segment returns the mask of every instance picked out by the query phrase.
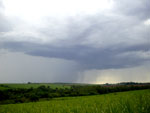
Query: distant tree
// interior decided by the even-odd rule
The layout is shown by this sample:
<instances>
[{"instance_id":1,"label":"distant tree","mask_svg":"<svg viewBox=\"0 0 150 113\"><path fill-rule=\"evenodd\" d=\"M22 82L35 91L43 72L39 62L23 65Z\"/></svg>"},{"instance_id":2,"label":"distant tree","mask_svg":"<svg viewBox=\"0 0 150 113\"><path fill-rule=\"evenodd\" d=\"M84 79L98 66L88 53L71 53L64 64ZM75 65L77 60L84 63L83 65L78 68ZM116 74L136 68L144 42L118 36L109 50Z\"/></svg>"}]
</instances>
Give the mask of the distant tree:
<instances>
[{"instance_id":1,"label":"distant tree","mask_svg":"<svg viewBox=\"0 0 150 113\"><path fill-rule=\"evenodd\" d=\"M31 84L31 82L26 83L29 84Z\"/></svg>"}]
</instances>

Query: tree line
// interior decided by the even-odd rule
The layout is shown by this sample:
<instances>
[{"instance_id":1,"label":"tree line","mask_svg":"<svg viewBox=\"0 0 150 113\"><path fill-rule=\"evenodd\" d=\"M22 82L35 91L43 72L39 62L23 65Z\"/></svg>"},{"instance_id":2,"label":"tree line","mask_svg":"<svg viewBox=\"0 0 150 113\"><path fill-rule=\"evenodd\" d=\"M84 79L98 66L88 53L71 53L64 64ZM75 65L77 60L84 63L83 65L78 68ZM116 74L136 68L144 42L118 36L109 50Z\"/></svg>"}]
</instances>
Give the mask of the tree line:
<instances>
[{"instance_id":1,"label":"tree line","mask_svg":"<svg viewBox=\"0 0 150 113\"><path fill-rule=\"evenodd\" d=\"M72 85L71 88L59 89L58 88L54 89L49 86L43 86L45 85L40 86L37 88L32 88L32 87L28 89L22 88L13 88L4 90L0 90L0 104L18 103L31 102L35 102L40 100L41 99L50 99L58 97L65 97L80 96L84 96L95 95L111 93L115 92L119 92L135 90L148 89L150 89L150 84L138 84L130 85L132 84L120 85L111 85L108 84L104 85Z\"/></svg>"}]
</instances>

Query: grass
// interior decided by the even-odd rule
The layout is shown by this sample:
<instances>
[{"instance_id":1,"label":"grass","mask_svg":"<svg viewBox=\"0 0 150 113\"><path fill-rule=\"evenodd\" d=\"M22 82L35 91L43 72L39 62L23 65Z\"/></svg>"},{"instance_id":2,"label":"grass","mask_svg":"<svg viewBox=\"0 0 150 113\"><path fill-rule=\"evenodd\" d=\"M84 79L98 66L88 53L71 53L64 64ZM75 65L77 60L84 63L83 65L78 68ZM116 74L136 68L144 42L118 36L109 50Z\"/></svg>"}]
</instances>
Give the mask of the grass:
<instances>
[{"instance_id":1,"label":"grass","mask_svg":"<svg viewBox=\"0 0 150 113\"><path fill-rule=\"evenodd\" d=\"M33 88L37 88L42 85L47 86L49 86L54 89L57 88L64 88L62 89L66 88L70 88L70 85L62 84L48 83L41 83L27 84L21 84L23 83L19 84L20 83L16 84L0 84L0 90L3 90L7 88L7 89L10 88L27 88L27 89L32 87ZM9 86L7 87L4 86Z\"/></svg>"},{"instance_id":2,"label":"grass","mask_svg":"<svg viewBox=\"0 0 150 113\"><path fill-rule=\"evenodd\" d=\"M8 87L0 86L0 90L4 90L9 89Z\"/></svg>"},{"instance_id":3,"label":"grass","mask_svg":"<svg viewBox=\"0 0 150 113\"><path fill-rule=\"evenodd\" d=\"M36 102L32 103L17 104L1 105L0 108L0 113L150 113L150 90L139 90L137 91L132 91L116 93L107 94L103 95L91 96L73 97L69 97L59 98L53 99L49 101Z\"/></svg>"}]
</instances>

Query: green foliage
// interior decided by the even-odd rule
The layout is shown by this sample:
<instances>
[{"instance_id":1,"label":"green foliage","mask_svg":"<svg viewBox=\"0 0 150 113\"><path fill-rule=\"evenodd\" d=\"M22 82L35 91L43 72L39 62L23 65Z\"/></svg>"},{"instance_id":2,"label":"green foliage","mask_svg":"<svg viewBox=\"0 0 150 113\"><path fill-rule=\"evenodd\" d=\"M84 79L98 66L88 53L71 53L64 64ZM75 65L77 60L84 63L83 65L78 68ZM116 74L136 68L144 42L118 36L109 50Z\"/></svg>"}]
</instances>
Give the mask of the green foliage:
<instances>
[{"instance_id":1,"label":"green foliage","mask_svg":"<svg viewBox=\"0 0 150 113\"><path fill-rule=\"evenodd\" d=\"M0 90L5 90L10 88L6 85L0 84Z\"/></svg>"},{"instance_id":2,"label":"green foliage","mask_svg":"<svg viewBox=\"0 0 150 113\"><path fill-rule=\"evenodd\" d=\"M28 82L27 84L23 83L25 84L18 84L20 83L16 84L0 84L0 91L3 87L3 89L6 88L4 89L8 88L6 89L10 88L8 89L12 88L10 89L15 88L23 88L28 89L32 87L33 88L38 88L40 86L46 86L47 87L48 86L52 88L53 89L57 89L55 88L61 89L59 88L65 89L66 88L70 88L70 85L68 84L63 84L49 83L34 83Z\"/></svg>"},{"instance_id":3,"label":"green foliage","mask_svg":"<svg viewBox=\"0 0 150 113\"><path fill-rule=\"evenodd\" d=\"M91 85L74 85L69 88L59 88L54 89L49 86L42 85L37 88L12 88L4 90L0 90L0 104L4 104L19 103L30 102L34 101L38 101L39 99L50 98L62 97L77 96L85 96L92 95L105 94L114 92L118 92L134 90L145 89L150 89L150 85L123 85L109 86Z\"/></svg>"},{"instance_id":4,"label":"green foliage","mask_svg":"<svg viewBox=\"0 0 150 113\"><path fill-rule=\"evenodd\" d=\"M138 91L132 91L126 92L114 93L102 95L91 96L73 97L66 97L53 99L49 101L39 102L26 103L22 104L17 104L1 105L0 108L0 113L150 113L150 90L140 90Z\"/></svg>"}]
</instances>

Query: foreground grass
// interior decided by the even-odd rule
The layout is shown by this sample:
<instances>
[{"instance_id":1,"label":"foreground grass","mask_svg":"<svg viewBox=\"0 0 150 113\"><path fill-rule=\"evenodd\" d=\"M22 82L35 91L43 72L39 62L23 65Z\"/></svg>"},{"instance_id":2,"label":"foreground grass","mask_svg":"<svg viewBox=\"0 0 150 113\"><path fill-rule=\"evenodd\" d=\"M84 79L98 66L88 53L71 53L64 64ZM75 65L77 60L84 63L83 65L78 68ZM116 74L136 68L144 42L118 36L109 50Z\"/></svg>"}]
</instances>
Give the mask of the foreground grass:
<instances>
[{"instance_id":1,"label":"foreground grass","mask_svg":"<svg viewBox=\"0 0 150 113\"><path fill-rule=\"evenodd\" d=\"M140 90L138 91L130 91L126 92L114 93L102 95L93 96L73 97L67 97L63 98L53 99L49 101L39 102L31 103L17 104L1 105L0 108L0 113L150 113L150 90Z\"/></svg>"}]
</instances>

